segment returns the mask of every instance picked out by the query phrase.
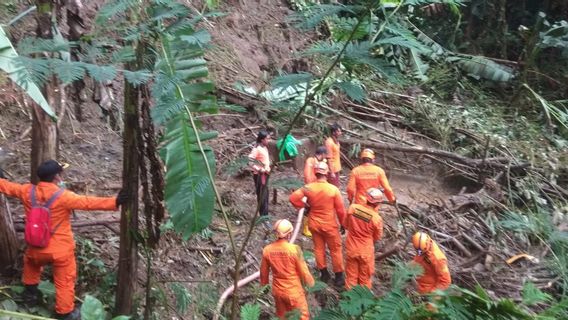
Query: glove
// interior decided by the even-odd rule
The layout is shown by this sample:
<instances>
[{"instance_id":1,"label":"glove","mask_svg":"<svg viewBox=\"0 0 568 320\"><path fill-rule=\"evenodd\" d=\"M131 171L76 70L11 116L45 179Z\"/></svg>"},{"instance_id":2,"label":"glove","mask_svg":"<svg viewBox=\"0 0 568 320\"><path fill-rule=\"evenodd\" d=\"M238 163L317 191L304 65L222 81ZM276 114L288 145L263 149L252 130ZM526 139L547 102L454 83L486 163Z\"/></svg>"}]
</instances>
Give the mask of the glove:
<instances>
[{"instance_id":1,"label":"glove","mask_svg":"<svg viewBox=\"0 0 568 320\"><path fill-rule=\"evenodd\" d=\"M122 189L121 189L117 195L116 200L116 206L118 207L122 205L128 201L129 197L129 196L126 190Z\"/></svg>"},{"instance_id":2,"label":"glove","mask_svg":"<svg viewBox=\"0 0 568 320\"><path fill-rule=\"evenodd\" d=\"M2 179L6 179L6 178L3 172L2 168L0 168L0 178Z\"/></svg>"}]
</instances>

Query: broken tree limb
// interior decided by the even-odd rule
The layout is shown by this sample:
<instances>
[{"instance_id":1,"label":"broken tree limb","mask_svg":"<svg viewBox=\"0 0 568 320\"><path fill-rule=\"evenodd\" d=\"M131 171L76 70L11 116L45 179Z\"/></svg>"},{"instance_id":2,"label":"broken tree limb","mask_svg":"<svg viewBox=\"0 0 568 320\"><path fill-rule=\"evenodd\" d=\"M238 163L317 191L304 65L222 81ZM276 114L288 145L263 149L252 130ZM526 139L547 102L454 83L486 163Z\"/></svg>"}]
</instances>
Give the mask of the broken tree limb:
<instances>
[{"instance_id":1,"label":"broken tree limb","mask_svg":"<svg viewBox=\"0 0 568 320\"><path fill-rule=\"evenodd\" d=\"M476 168L487 167L503 169L510 167L516 169L527 168L531 166L530 163L522 163L511 166L509 164L512 159L504 158L488 158L484 160L482 159L471 159L458 154L446 151L418 146L403 146L386 143L379 143L367 141L362 141L346 138L342 138L340 141L347 144L353 144L358 143L365 146L371 147L378 150L394 151L406 153L428 154L434 156L448 159L467 166Z\"/></svg>"}]
</instances>

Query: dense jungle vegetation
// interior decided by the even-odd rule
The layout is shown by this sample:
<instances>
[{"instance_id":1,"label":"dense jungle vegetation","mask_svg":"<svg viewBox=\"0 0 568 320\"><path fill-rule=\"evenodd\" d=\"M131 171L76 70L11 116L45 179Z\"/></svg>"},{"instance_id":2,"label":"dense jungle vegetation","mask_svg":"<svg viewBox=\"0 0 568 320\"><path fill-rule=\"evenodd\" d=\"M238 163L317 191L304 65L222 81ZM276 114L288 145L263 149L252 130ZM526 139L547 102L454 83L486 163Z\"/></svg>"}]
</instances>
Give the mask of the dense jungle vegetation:
<instances>
[{"instance_id":1,"label":"dense jungle vegetation","mask_svg":"<svg viewBox=\"0 0 568 320\"><path fill-rule=\"evenodd\" d=\"M220 43L211 44L216 23L253 0L176 1L172 0L102 0L87 14L83 1L9 1L0 4L0 85L19 94L0 94L2 108L19 114L24 94L31 133L29 165L34 168L43 160L60 156L58 146L67 116L80 120L88 105L83 91L98 92L97 104L122 143L122 187L134 195L122 209L117 237L111 237L119 256L110 265L97 243L79 233L77 253L82 319L144 319L271 318L273 308L263 295L268 290L255 285L234 290L230 308L218 301L223 288L208 282L235 285L245 275L234 271L251 264L247 251L255 249L254 236L266 218L258 218L258 206L253 204L245 216L225 197L228 178L240 175L247 159L220 142L229 126L217 132L206 119L220 114L256 120L239 125L271 127L287 144L292 134L311 136L319 142L331 120L346 123L348 138L343 142L353 158L366 146L402 154L422 155L463 183L463 190L475 185L474 195L484 194L465 210L459 206L406 208L403 221L394 220L402 244L405 228L428 227L444 236L464 240L465 226L452 227L445 223L457 216L471 222L472 241L464 248L452 245L449 257L464 258L452 270L455 284L447 291L421 297L411 289L413 278L421 272L405 263L407 256L400 247L384 264L390 275L379 295L361 287L339 294L318 281L308 294L319 306L311 311L314 319L568 319L568 0L385 0L333 1L301 0L275 1L274 6L288 5L292 12L282 23L310 40L307 46L293 53L292 68L275 63L256 80L264 84L256 87L246 81L226 83L209 73ZM23 288L19 283L20 246L13 218L0 220L0 268L3 274L0 290L0 319L43 319L50 316L55 286L48 280L39 285L47 305L28 309L17 299ZM169 247L183 247L190 242L203 250L183 251L207 259L208 244L220 233L227 248L219 254L231 259L231 269L224 279L179 281L157 279ZM288 177L272 181L274 188L287 192L302 180ZM520 268L511 263L492 268L488 257L503 260L521 253ZM16 172L16 164L0 159L1 166ZM210 265L227 268L220 259ZM11 216L10 210L1 209L2 216ZM421 140L407 139L403 131ZM306 260L313 255L305 249ZM184 268L199 268L189 263Z\"/></svg>"}]
</instances>

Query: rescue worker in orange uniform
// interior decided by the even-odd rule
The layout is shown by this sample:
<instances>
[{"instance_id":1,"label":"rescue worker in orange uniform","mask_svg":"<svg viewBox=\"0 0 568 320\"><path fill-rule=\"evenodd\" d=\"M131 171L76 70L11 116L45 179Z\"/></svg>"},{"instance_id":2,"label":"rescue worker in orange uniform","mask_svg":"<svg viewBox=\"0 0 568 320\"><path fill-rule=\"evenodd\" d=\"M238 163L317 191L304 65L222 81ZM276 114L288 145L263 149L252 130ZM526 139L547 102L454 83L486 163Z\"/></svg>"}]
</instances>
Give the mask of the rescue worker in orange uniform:
<instances>
[{"instance_id":1,"label":"rescue worker in orange uniform","mask_svg":"<svg viewBox=\"0 0 568 320\"><path fill-rule=\"evenodd\" d=\"M364 149L361 153L362 164L354 168L351 172L348 183L347 190L348 199L351 203L366 204L366 198L365 193L370 188L382 188L388 200L392 203L396 201L395 197L384 170L378 166L373 164L375 157L375 153L370 149Z\"/></svg>"},{"instance_id":2,"label":"rescue worker in orange uniform","mask_svg":"<svg viewBox=\"0 0 568 320\"><path fill-rule=\"evenodd\" d=\"M110 211L117 210L119 206L128 200L127 194L121 190L116 197L97 197L81 196L65 189L50 208L52 226L57 226L53 231L47 247L43 248L32 247L28 246L24 255L23 282L25 287L23 297L27 304L37 304L41 298L41 293L38 288L43 267L48 264L52 265L56 297L55 313L57 319L80 319L80 310L75 308L75 286L76 276L75 243L70 220L72 210L106 210ZM63 183L62 177L64 166L53 159L41 163L36 172L40 181L36 186L35 195L38 202L44 203L61 188L57 185ZM17 198L22 202L26 212L30 211L32 206L31 195L32 183L20 184L7 181L2 174L0 181L0 193Z\"/></svg>"},{"instance_id":3,"label":"rescue worker in orange uniform","mask_svg":"<svg viewBox=\"0 0 568 320\"><path fill-rule=\"evenodd\" d=\"M261 285L267 285L269 282L269 274L272 270L272 292L276 306L276 315L281 319L286 319L285 313L298 309L301 313L301 319L305 320L309 319L309 311L302 283L312 288L315 282L303 258L303 253L299 246L289 243L293 228L292 224L287 219L281 219L276 222L273 227L277 240L263 249L262 259L260 269L260 281Z\"/></svg>"},{"instance_id":4,"label":"rescue worker in orange uniform","mask_svg":"<svg viewBox=\"0 0 568 320\"><path fill-rule=\"evenodd\" d=\"M321 146L316 149L315 155L306 159L305 163L304 172L304 183L306 184L314 182L318 179L315 174L315 168L319 162L327 162L326 158L327 150L325 146ZM308 213L306 212L303 219L302 230L302 234L307 237L313 236L309 230L308 223L308 219L307 217Z\"/></svg>"},{"instance_id":5,"label":"rescue worker in orange uniform","mask_svg":"<svg viewBox=\"0 0 568 320\"><path fill-rule=\"evenodd\" d=\"M356 285L367 286L370 290L372 283L372 277L375 271L374 242L381 240L383 233L383 221L378 212L379 206L383 199L383 194L378 188L371 188L366 191L366 204L353 204L349 207L345 221L345 228L347 232L346 245L346 289L349 290Z\"/></svg>"},{"instance_id":6,"label":"rescue worker in orange uniform","mask_svg":"<svg viewBox=\"0 0 568 320\"><path fill-rule=\"evenodd\" d=\"M446 257L437 244L433 241L429 235L423 232L418 232L413 235L412 240L413 245L417 252L416 256L414 257L413 262L418 264L423 268L424 272L417 280L417 289L420 294L425 294L430 293L438 289L441 290L447 289L451 283L451 277Z\"/></svg>"},{"instance_id":7,"label":"rescue worker in orange uniform","mask_svg":"<svg viewBox=\"0 0 568 320\"><path fill-rule=\"evenodd\" d=\"M329 174L328 181L332 184L339 188L340 184L339 178L340 172L342 168L340 159L341 155L339 138L342 134L342 129L340 125L336 123L330 126L330 136L325 141L325 146L327 150L327 157L329 168Z\"/></svg>"},{"instance_id":8,"label":"rescue worker in orange uniform","mask_svg":"<svg viewBox=\"0 0 568 320\"><path fill-rule=\"evenodd\" d=\"M315 168L319 162L326 162L327 150L325 146L321 146L316 149L314 156L306 159L304 169L304 183L307 184L314 182L318 179L315 174Z\"/></svg>"},{"instance_id":9,"label":"rescue worker in orange uniform","mask_svg":"<svg viewBox=\"0 0 568 320\"><path fill-rule=\"evenodd\" d=\"M321 274L321 280L326 282L330 279L330 275L327 269L325 253L326 245L329 249L332 261L332 265L335 276L335 285L339 287L343 287L345 282L342 247L341 238L339 230L339 226L343 224L345 214L345 210L342 198L339 189L335 186L327 182L328 167L326 163L320 161L315 170L317 179L316 182L310 183L292 193L289 199L292 205L297 209L304 207L309 207L308 224L309 228L312 233L312 238L314 245L314 253L317 267ZM306 197L306 202L302 199Z\"/></svg>"},{"instance_id":10,"label":"rescue worker in orange uniform","mask_svg":"<svg viewBox=\"0 0 568 320\"><path fill-rule=\"evenodd\" d=\"M262 130L258 133L255 145L248 157L250 161L250 165L253 171L253 178L255 186L255 191L257 198L257 203L259 206L259 213L262 217L268 215L269 194L268 187L268 178L271 170L269 153L267 148L271 137L267 131Z\"/></svg>"}]
</instances>

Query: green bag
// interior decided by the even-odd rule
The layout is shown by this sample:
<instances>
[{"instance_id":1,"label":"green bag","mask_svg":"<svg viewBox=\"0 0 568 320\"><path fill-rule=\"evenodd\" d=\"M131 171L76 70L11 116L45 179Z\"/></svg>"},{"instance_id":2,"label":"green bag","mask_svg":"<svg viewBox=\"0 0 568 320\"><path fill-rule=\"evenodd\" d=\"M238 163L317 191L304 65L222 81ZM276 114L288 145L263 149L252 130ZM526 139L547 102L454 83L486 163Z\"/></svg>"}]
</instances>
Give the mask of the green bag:
<instances>
[{"instance_id":1,"label":"green bag","mask_svg":"<svg viewBox=\"0 0 568 320\"><path fill-rule=\"evenodd\" d=\"M283 161L287 159L287 155L289 159L294 158L299 154L299 152L297 146L302 144L302 142L294 138L292 135L288 134L284 140L284 147L281 147L283 140L284 139L279 139L276 144L278 149L280 150L279 155L279 161Z\"/></svg>"}]
</instances>

